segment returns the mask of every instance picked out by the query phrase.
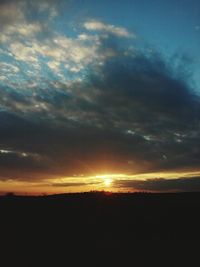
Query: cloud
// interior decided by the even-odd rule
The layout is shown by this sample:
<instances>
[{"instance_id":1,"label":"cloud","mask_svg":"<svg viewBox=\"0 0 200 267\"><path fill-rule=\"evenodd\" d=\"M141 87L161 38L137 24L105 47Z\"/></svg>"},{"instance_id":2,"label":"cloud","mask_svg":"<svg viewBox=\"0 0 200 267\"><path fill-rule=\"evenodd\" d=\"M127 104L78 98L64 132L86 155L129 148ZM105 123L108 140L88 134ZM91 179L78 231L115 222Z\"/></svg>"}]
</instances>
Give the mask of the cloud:
<instances>
[{"instance_id":1,"label":"cloud","mask_svg":"<svg viewBox=\"0 0 200 267\"><path fill-rule=\"evenodd\" d=\"M39 89L37 84L28 91L4 90L0 104L8 110L1 113L0 135L3 148L34 153L46 158L47 162L51 162L51 167L45 167L41 161L41 172L54 173L61 175L71 175L75 172L89 174L94 174L102 171L126 173L179 168L183 166L190 168L199 165L198 158L199 150L196 145L199 141L199 98L193 94L186 82L175 77L168 64L158 55L149 56L139 53L131 57L122 56L109 59L100 67L91 69L84 80L79 80L68 83L58 82L52 82L46 83L46 90Z\"/></svg>"},{"instance_id":2,"label":"cloud","mask_svg":"<svg viewBox=\"0 0 200 267\"><path fill-rule=\"evenodd\" d=\"M5 62L0 62L0 66L1 70L2 73L13 74L15 74L19 72L20 71L19 67Z\"/></svg>"},{"instance_id":3,"label":"cloud","mask_svg":"<svg viewBox=\"0 0 200 267\"><path fill-rule=\"evenodd\" d=\"M29 157L33 157L38 158L38 155L36 154L32 154L21 151L14 151L10 150L0 149L0 154L15 155L19 157L26 157L24 158Z\"/></svg>"},{"instance_id":4,"label":"cloud","mask_svg":"<svg viewBox=\"0 0 200 267\"><path fill-rule=\"evenodd\" d=\"M6 33L9 36L13 34L18 34L25 37L33 36L37 33L41 32L43 29L42 30L42 25L39 23L25 24L27 23L23 23L16 25L12 25L8 27L7 26Z\"/></svg>"},{"instance_id":5,"label":"cloud","mask_svg":"<svg viewBox=\"0 0 200 267\"><path fill-rule=\"evenodd\" d=\"M192 192L196 192L200 191L200 177L182 178L181 176L180 178L174 179L161 179L163 178L157 179L152 179L139 181L137 180L121 180L115 181L113 186L119 188L123 188L136 190L143 191L164 192Z\"/></svg>"},{"instance_id":6,"label":"cloud","mask_svg":"<svg viewBox=\"0 0 200 267\"><path fill-rule=\"evenodd\" d=\"M100 67L91 69L84 80L69 83L55 82L45 84L48 89L40 90L34 87L32 89L33 95L8 90L5 95L7 101L0 100L4 108L9 105L10 111L1 112L1 124L0 128L1 148L41 155L41 159L46 158L40 162L40 168L30 165L30 172L41 177L43 173L51 175L68 176L78 173L88 175L105 172L112 173L133 173L149 171L156 171L170 169L198 167L199 163L198 159L199 149L196 145L199 141L199 98L193 94L186 82L176 78L167 63L158 54L150 57L143 54L139 54L132 57L123 56L110 59Z\"/></svg>"},{"instance_id":7,"label":"cloud","mask_svg":"<svg viewBox=\"0 0 200 267\"><path fill-rule=\"evenodd\" d=\"M56 1L50 0L37 0L33 1L29 0L1 0L0 3L0 19L1 25L0 27L4 27L7 26L26 21L30 22L37 18L37 19L40 18L39 15L44 14L44 15L48 14L48 17L51 19L57 16L60 10L62 10L62 4L63 6L64 1L60 0ZM66 1L65 1L66 4L68 2Z\"/></svg>"},{"instance_id":8,"label":"cloud","mask_svg":"<svg viewBox=\"0 0 200 267\"><path fill-rule=\"evenodd\" d=\"M99 65L104 63L107 59L115 56L117 52L113 49L104 47L103 50L100 38L82 34L75 38L71 38L63 34L53 32L49 38L41 39L39 34L43 32L43 29L40 24L33 23L25 26L21 24L17 26L9 26L6 32L1 36L1 40L4 45L7 45L7 52L4 54L15 61L15 65L21 61L27 65L24 73L27 77L27 67L35 71L41 67L47 67L54 72L54 75L63 75L66 71L70 71L76 73L82 70L89 65ZM26 36L26 42L24 39Z\"/></svg>"},{"instance_id":9,"label":"cloud","mask_svg":"<svg viewBox=\"0 0 200 267\"><path fill-rule=\"evenodd\" d=\"M5 19L6 14L5 9L1 9L4 15L3 24L1 57L5 61L1 63L0 90L0 150L5 151L12 151L12 153L0 153L1 159L0 169L2 177L17 177L14 179L44 179L41 177L69 176L75 173L89 175L95 175L99 173L134 173L182 168L198 168L200 151L197 145L200 141L199 137L200 107L199 95L195 95L185 77L189 80L188 73L183 69L184 62L179 64L180 76L177 72L173 62L164 60L160 54L142 50L132 43L131 39L122 44L117 37L132 37L131 33L126 29L94 20L86 21L81 28L69 35L67 31L59 31L54 28L52 21L55 17L46 11L52 8L58 10L57 6L51 1L36 1L36 5L23 1L10 1L6 3L1 1L0 5L18 5L22 7L15 18ZM48 19L45 24L40 15L42 11ZM20 157L24 153L29 157ZM30 11L26 8L30 4Z\"/></svg>"},{"instance_id":10,"label":"cloud","mask_svg":"<svg viewBox=\"0 0 200 267\"><path fill-rule=\"evenodd\" d=\"M96 66L101 65L109 58L116 56L117 51L109 46L107 49L105 45L102 50L102 43L105 42L104 37L99 35L87 34L79 30L77 37L71 38L67 32L55 30L54 25L57 12L62 12L63 1L51 1L46 0L38 1L21 0L15 1L11 0L6 2L1 0L0 5L0 10L2 17L0 42L3 48L0 52L0 56L2 56L12 63L14 67L19 67L15 65L20 65L20 70L23 71L23 79L21 73L11 78L19 82L20 77L23 81L29 80L30 78L39 80L41 73L41 69L45 70L48 77L50 72L53 77L57 76L62 81L66 80L66 73L69 72L75 77L77 73L85 69L88 65L92 65ZM109 25L110 32L123 36L128 36L129 32L125 29ZM1 79L10 84L10 79L6 79L4 74ZM65 9L69 5L65 1ZM11 16L16 12L16 16Z\"/></svg>"},{"instance_id":11,"label":"cloud","mask_svg":"<svg viewBox=\"0 0 200 267\"><path fill-rule=\"evenodd\" d=\"M0 26L2 31L2 28L8 25L11 25L17 21L22 21L25 19L23 9L24 11L24 5L23 1L0 1Z\"/></svg>"},{"instance_id":12,"label":"cloud","mask_svg":"<svg viewBox=\"0 0 200 267\"><path fill-rule=\"evenodd\" d=\"M60 62L55 61L51 61L47 63L48 67L54 71L58 73L59 73L60 69Z\"/></svg>"},{"instance_id":13,"label":"cloud","mask_svg":"<svg viewBox=\"0 0 200 267\"><path fill-rule=\"evenodd\" d=\"M84 183L79 183L73 182L75 183L56 183L52 184L52 186L59 187L65 187L80 186L85 186L88 184Z\"/></svg>"},{"instance_id":14,"label":"cloud","mask_svg":"<svg viewBox=\"0 0 200 267\"><path fill-rule=\"evenodd\" d=\"M81 186L96 185L101 183L99 182L84 182L86 183L82 182L69 182L65 183L53 183L52 186L59 187L75 187L73 186L77 187Z\"/></svg>"},{"instance_id":15,"label":"cloud","mask_svg":"<svg viewBox=\"0 0 200 267\"><path fill-rule=\"evenodd\" d=\"M63 1L43 0L39 1L39 0L34 1L28 0L10 0L6 1L2 0L4 1L0 1L0 25L1 33L0 42L4 43L9 42L13 42L13 40L20 40L22 43L26 40L22 39L26 37L32 38L36 36L40 38L46 38L51 34L52 30L51 25L53 21L62 9ZM64 4L67 5L67 0Z\"/></svg>"},{"instance_id":16,"label":"cloud","mask_svg":"<svg viewBox=\"0 0 200 267\"><path fill-rule=\"evenodd\" d=\"M27 62L37 63L38 61L35 51L33 50L31 46L27 46L22 44L22 43L17 42L10 45L10 50L13 55L17 61L18 60L19 60Z\"/></svg>"},{"instance_id":17,"label":"cloud","mask_svg":"<svg viewBox=\"0 0 200 267\"><path fill-rule=\"evenodd\" d=\"M107 24L100 21L94 20L89 20L91 21L87 21L83 24L84 28L90 31L100 31L120 37L129 38L134 36L133 34L129 32L126 28L114 26L114 25Z\"/></svg>"}]
</instances>

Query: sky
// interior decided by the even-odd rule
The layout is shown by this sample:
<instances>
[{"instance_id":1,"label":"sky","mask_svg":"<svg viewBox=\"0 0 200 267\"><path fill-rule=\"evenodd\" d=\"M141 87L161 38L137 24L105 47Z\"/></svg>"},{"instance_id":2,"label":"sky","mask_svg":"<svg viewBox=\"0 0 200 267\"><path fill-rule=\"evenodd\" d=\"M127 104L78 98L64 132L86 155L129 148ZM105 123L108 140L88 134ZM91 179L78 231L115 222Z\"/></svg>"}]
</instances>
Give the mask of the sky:
<instances>
[{"instance_id":1,"label":"sky","mask_svg":"<svg viewBox=\"0 0 200 267\"><path fill-rule=\"evenodd\" d=\"M0 185L0 193L11 192L33 194L91 191L91 190L167 192L182 191L200 191L200 96L200 2L196 0L125 0L121 1L61 0L56 1L50 0L0 0Z\"/></svg>"}]
</instances>

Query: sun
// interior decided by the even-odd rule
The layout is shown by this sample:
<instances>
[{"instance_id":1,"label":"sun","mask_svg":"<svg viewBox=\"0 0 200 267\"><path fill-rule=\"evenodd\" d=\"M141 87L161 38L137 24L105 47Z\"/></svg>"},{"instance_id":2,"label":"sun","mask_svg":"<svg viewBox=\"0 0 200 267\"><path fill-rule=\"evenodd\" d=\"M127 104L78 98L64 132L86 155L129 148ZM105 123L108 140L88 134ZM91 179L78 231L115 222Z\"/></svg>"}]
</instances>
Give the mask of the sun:
<instances>
[{"instance_id":1,"label":"sun","mask_svg":"<svg viewBox=\"0 0 200 267\"><path fill-rule=\"evenodd\" d=\"M106 187L110 187L112 183L112 179L106 178L104 179L104 183Z\"/></svg>"},{"instance_id":2,"label":"sun","mask_svg":"<svg viewBox=\"0 0 200 267\"><path fill-rule=\"evenodd\" d=\"M94 177L99 179L99 177L102 181L102 185L105 187L109 187L112 186L113 181L113 177L117 176L116 175L110 174L107 174L103 175L97 175Z\"/></svg>"}]
</instances>

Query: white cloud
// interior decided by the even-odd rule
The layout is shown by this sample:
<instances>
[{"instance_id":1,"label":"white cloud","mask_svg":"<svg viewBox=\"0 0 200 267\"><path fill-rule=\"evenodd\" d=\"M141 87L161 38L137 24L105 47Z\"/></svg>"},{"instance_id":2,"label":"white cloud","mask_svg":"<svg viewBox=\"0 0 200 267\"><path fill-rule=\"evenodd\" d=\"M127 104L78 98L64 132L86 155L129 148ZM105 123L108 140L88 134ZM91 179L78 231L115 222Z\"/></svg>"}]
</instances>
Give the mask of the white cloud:
<instances>
[{"instance_id":1,"label":"white cloud","mask_svg":"<svg viewBox=\"0 0 200 267\"><path fill-rule=\"evenodd\" d=\"M38 160L42 157L38 154L34 153L29 153L22 151L13 150L7 149L0 149L0 154L7 154L16 155L16 156L25 158L27 157L31 157Z\"/></svg>"},{"instance_id":2,"label":"white cloud","mask_svg":"<svg viewBox=\"0 0 200 267\"><path fill-rule=\"evenodd\" d=\"M77 38L78 39L72 39L62 35L56 35L56 38L45 41L40 41L36 38L27 39L26 43L16 40L18 41L13 42L8 46L9 50L14 58L19 61L23 61L27 63L31 63L33 68L36 64L40 64L40 58L42 57L48 60L47 65L52 71L56 72L60 72L60 64L62 63L68 65L72 72L77 72L82 69L86 65L91 64L104 58L112 56L112 54L105 50L105 54L101 53L101 55L98 50L99 48L99 44L94 42L89 43L86 44Z\"/></svg>"},{"instance_id":3,"label":"white cloud","mask_svg":"<svg viewBox=\"0 0 200 267\"><path fill-rule=\"evenodd\" d=\"M1 72L8 73L17 73L19 72L19 68L17 66L7 63L4 62L0 62L0 66Z\"/></svg>"},{"instance_id":4,"label":"white cloud","mask_svg":"<svg viewBox=\"0 0 200 267\"><path fill-rule=\"evenodd\" d=\"M68 37L66 32L59 33L50 28L51 23L50 19L46 21L46 25L44 25L40 22L36 21L28 21L26 16L24 14L24 10L28 7L21 4L12 5L12 13L14 6L17 6L17 12L16 22L14 23L6 24L0 36L0 41L7 48L0 52L1 55L3 53L14 60L20 61L16 65L20 66L21 62L25 62L28 68L21 73L19 75L23 81L32 77L34 79L38 76L38 80L50 69L54 73L59 76L61 81L67 81L66 69L75 74L79 72L89 65L98 66L103 65L107 59L117 56L117 52L114 48L104 48L103 41L109 32L119 37L131 37L132 35L127 29L120 27L93 20L84 23L84 27L88 30L104 31L101 33L93 34L89 34L85 32L79 33L76 37L72 38ZM53 16L54 11L50 12L51 6L48 1L42 0L40 5L37 1L37 6L40 12L48 12L48 16ZM19 69L13 67L12 71L17 77ZM44 29L48 29L50 34L45 35L37 33L43 33ZM39 71L43 68L43 74ZM11 74L11 67L9 67L9 71ZM7 76L9 79L9 73L7 72ZM0 78L4 81L4 76ZM53 5L52 10L56 8ZM18 9L19 5L22 9ZM22 77L24 75L27 77Z\"/></svg>"},{"instance_id":5,"label":"white cloud","mask_svg":"<svg viewBox=\"0 0 200 267\"><path fill-rule=\"evenodd\" d=\"M10 45L10 50L13 55L16 59L17 60L28 62L32 62L34 63L38 62L37 55L36 57L36 52L30 46L26 46L25 44L19 42L15 42Z\"/></svg>"},{"instance_id":6,"label":"white cloud","mask_svg":"<svg viewBox=\"0 0 200 267\"><path fill-rule=\"evenodd\" d=\"M102 45L101 40L98 36L91 36L83 33L74 38L70 38L63 34L53 33L50 38L44 39L40 39L35 36L27 36L25 37L19 33L18 37L14 36L7 44L7 50L6 54L13 59L13 67L5 65L3 69L7 69L7 72L1 73L4 74L0 79L4 82L8 82L9 86L13 87L10 81L14 82L14 86L17 88L27 88L27 85L32 78L39 86L43 86L42 80L48 75L50 70L58 77L60 82L66 83L72 78L71 74L81 74L79 75L74 75L72 79L77 80L85 75L81 72L90 65L96 68L104 64L107 59L117 56L118 52L111 48L107 48ZM21 65L21 63L26 63L26 69ZM22 108L19 104L15 109ZM9 75L15 75L14 80ZM17 66L21 66L20 71ZM32 109L29 105L28 110ZM6 75L7 80L4 79ZM69 75L66 74L66 70Z\"/></svg>"},{"instance_id":7,"label":"white cloud","mask_svg":"<svg viewBox=\"0 0 200 267\"><path fill-rule=\"evenodd\" d=\"M7 80L7 76L3 75L0 75L0 81L4 82L5 81Z\"/></svg>"},{"instance_id":8,"label":"white cloud","mask_svg":"<svg viewBox=\"0 0 200 267\"><path fill-rule=\"evenodd\" d=\"M72 67L71 66L70 71L76 73L80 72L81 68L77 67Z\"/></svg>"},{"instance_id":9,"label":"white cloud","mask_svg":"<svg viewBox=\"0 0 200 267\"><path fill-rule=\"evenodd\" d=\"M53 41L56 43L57 47L49 53L53 53L52 56L57 57L60 53L60 55L62 59L66 59L68 58L70 62L71 61L75 63L90 63L97 55L98 44L94 43L90 44L85 44L81 42L77 39L74 39L68 38L64 36L59 36Z\"/></svg>"},{"instance_id":10,"label":"white cloud","mask_svg":"<svg viewBox=\"0 0 200 267\"><path fill-rule=\"evenodd\" d=\"M48 67L52 70L58 72L60 71L60 62L55 61L51 61L47 63Z\"/></svg>"},{"instance_id":11,"label":"white cloud","mask_svg":"<svg viewBox=\"0 0 200 267\"><path fill-rule=\"evenodd\" d=\"M92 42L92 41L98 44L100 44L100 39L98 35L91 35L84 33L82 33L78 35L78 39L81 41L86 42Z\"/></svg>"},{"instance_id":12,"label":"white cloud","mask_svg":"<svg viewBox=\"0 0 200 267\"><path fill-rule=\"evenodd\" d=\"M89 20L91 21L86 21L83 26L84 26L85 29L92 31L101 31L105 32L110 33L118 37L123 37L128 38L133 37L133 34L129 32L126 28L121 27L117 27L113 25L109 24L106 24L100 21L94 20Z\"/></svg>"},{"instance_id":13,"label":"white cloud","mask_svg":"<svg viewBox=\"0 0 200 267\"><path fill-rule=\"evenodd\" d=\"M36 23L29 24L25 23L20 23L22 24L18 24L12 25L7 27L6 31L7 35L15 34L17 33L23 36L31 36L35 34L36 33L40 32L42 30L41 25L42 24Z\"/></svg>"}]
</instances>

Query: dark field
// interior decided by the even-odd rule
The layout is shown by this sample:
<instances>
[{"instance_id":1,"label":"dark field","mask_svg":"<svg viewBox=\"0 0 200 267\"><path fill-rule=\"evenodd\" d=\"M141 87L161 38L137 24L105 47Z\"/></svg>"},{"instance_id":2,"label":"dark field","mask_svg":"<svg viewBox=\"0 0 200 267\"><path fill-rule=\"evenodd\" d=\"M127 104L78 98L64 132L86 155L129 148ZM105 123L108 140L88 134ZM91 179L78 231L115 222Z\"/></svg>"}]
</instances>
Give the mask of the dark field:
<instances>
[{"instance_id":1,"label":"dark field","mask_svg":"<svg viewBox=\"0 0 200 267\"><path fill-rule=\"evenodd\" d=\"M182 245L189 247L195 244L200 244L200 193L162 194L125 194L84 193L80 194L74 194L40 197L24 197L10 196L0 198L1 228L1 244L6 252L17 252L18 257L24 255L31 261L37 258L38 254L50 262L52 257L56 256L57 261L64 257L66 261L70 257L75 254L74 261L81 260L80 255L88 256L88 258L95 256L98 261L92 266L103 266L100 260L107 254L116 256L125 253L141 262L146 257L152 257L152 249L157 256L158 248L166 255L166 261L171 254L169 252L173 248L176 255L178 246Z\"/></svg>"}]
</instances>

